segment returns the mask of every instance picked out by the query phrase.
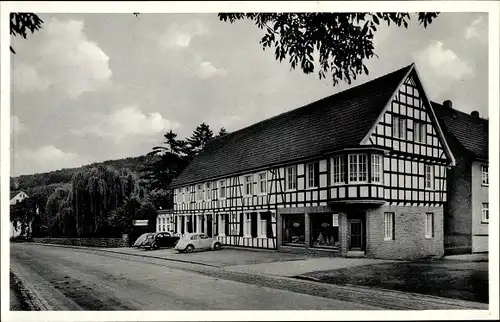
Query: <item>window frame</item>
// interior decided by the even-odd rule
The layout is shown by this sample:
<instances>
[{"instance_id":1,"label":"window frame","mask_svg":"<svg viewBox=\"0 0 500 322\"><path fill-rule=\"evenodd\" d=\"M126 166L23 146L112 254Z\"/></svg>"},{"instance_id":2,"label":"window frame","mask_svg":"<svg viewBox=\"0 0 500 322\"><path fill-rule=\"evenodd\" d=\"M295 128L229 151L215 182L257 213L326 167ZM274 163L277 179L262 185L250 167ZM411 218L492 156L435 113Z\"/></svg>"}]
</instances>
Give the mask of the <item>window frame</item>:
<instances>
[{"instance_id":1,"label":"window frame","mask_svg":"<svg viewBox=\"0 0 500 322\"><path fill-rule=\"evenodd\" d=\"M210 201L208 200L213 200L211 199L212 189L212 182L206 182L205 184L205 188L204 192L205 196L205 200Z\"/></svg>"},{"instance_id":2,"label":"window frame","mask_svg":"<svg viewBox=\"0 0 500 322\"><path fill-rule=\"evenodd\" d=\"M219 187L220 189L218 199L222 200L226 199L227 194L226 187L226 179L222 180L219 180ZM224 192L224 193L221 192L225 191Z\"/></svg>"},{"instance_id":3,"label":"window frame","mask_svg":"<svg viewBox=\"0 0 500 322\"><path fill-rule=\"evenodd\" d=\"M366 153L356 153L354 154L349 154L348 157L348 183L368 183L368 158ZM364 174L365 180L360 180L361 176L362 172L363 173ZM356 169L356 172L352 172L353 167L351 165L355 165ZM355 179L352 179L351 173L355 173ZM350 157L355 157L356 162L354 163L352 162L352 158ZM361 165L364 165L364 170L365 171L361 172ZM361 157L363 157L365 162L361 164Z\"/></svg>"},{"instance_id":4,"label":"window frame","mask_svg":"<svg viewBox=\"0 0 500 322\"><path fill-rule=\"evenodd\" d=\"M258 190L257 194L259 195L263 195L267 194L267 171L263 171L258 173L257 174L257 190ZM264 182L265 191L262 191L262 185ZM264 175L264 179L262 181L261 176Z\"/></svg>"},{"instance_id":5,"label":"window frame","mask_svg":"<svg viewBox=\"0 0 500 322\"><path fill-rule=\"evenodd\" d=\"M204 184L197 184L196 187L196 201L203 201L205 196L204 189Z\"/></svg>"},{"instance_id":6,"label":"window frame","mask_svg":"<svg viewBox=\"0 0 500 322\"><path fill-rule=\"evenodd\" d=\"M253 196L254 177L252 173L251 175L244 175L244 196ZM248 178L250 178L250 181L247 181Z\"/></svg>"},{"instance_id":7,"label":"window frame","mask_svg":"<svg viewBox=\"0 0 500 322\"><path fill-rule=\"evenodd\" d=\"M383 169L383 156L379 154L371 154L370 163L371 174L370 181L372 183L379 184L383 184L383 176L384 178ZM376 174L378 174L378 179L380 180L376 181L374 179L376 178ZM377 172L375 168L376 164L378 167L378 171ZM378 164L374 161L378 158Z\"/></svg>"},{"instance_id":8,"label":"window frame","mask_svg":"<svg viewBox=\"0 0 500 322\"><path fill-rule=\"evenodd\" d=\"M297 188L297 166L295 165L291 166L289 166L285 167L285 191L295 191ZM292 173L292 179L294 180L290 180L290 175L289 170L292 170L291 175ZM291 189L290 187L290 183L293 183L293 187Z\"/></svg>"},{"instance_id":9,"label":"window frame","mask_svg":"<svg viewBox=\"0 0 500 322\"><path fill-rule=\"evenodd\" d=\"M395 213L393 212L385 212L384 215L384 241L396 240L395 239ZM389 218L391 220L386 220ZM390 231L390 235L388 234Z\"/></svg>"},{"instance_id":10,"label":"window frame","mask_svg":"<svg viewBox=\"0 0 500 322\"><path fill-rule=\"evenodd\" d=\"M344 155L338 155L332 157L332 168L333 166L332 173L332 184L344 184L345 182L345 159Z\"/></svg>"},{"instance_id":11,"label":"window frame","mask_svg":"<svg viewBox=\"0 0 500 322\"><path fill-rule=\"evenodd\" d=\"M393 115L392 118L392 123L393 121L392 128L392 136L399 139L406 140L407 138L407 130L408 132L407 125L407 120L405 117L397 115Z\"/></svg>"},{"instance_id":12,"label":"window frame","mask_svg":"<svg viewBox=\"0 0 500 322\"><path fill-rule=\"evenodd\" d=\"M425 237L426 239L430 239L434 237L434 213L427 212L426 214L425 212Z\"/></svg>"},{"instance_id":13,"label":"window frame","mask_svg":"<svg viewBox=\"0 0 500 322\"><path fill-rule=\"evenodd\" d=\"M489 203L482 203L481 218L481 223L485 224L489 224Z\"/></svg>"},{"instance_id":14,"label":"window frame","mask_svg":"<svg viewBox=\"0 0 500 322\"><path fill-rule=\"evenodd\" d=\"M243 225L243 237L246 238L252 238L252 230L251 232L252 224L252 212L244 212L244 222L242 223Z\"/></svg>"},{"instance_id":15,"label":"window frame","mask_svg":"<svg viewBox=\"0 0 500 322\"><path fill-rule=\"evenodd\" d=\"M211 200L215 200L217 199L218 185L218 181L214 181L213 180L212 185Z\"/></svg>"},{"instance_id":16,"label":"window frame","mask_svg":"<svg viewBox=\"0 0 500 322\"><path fill-rule=\"evenodd\" d=\"M305 183L306 189L315 189L319 187L319 161L313 161L315 162L306 163L305 168ZM312 177L313 185L310 185L311 176L310 171L309 172L311 166L312 168Z\"/></svg>"},{"instance_id":17,"label":"window frame","mask_svg":"<svg viewBox=\"0 0 500 322\"><path fill-rule=\"evenodd\" d=\"M433 190L434 188L434 165L432 164L428 164L424 163L424 189L427 190ZM428 174L430 174L430 178L427 177ZM427 171L427 169L430 169L430 172ZM429 187L428 185L429 182Z\"/></svg>"},{"instance_id":18,"label":"window frame","mask_svg":"<svg viewBox=\"0 0 500 322\"><path fill-rule=\"evenodd\" d=\"M489 166L485 165L481 165L481 184L485 186L488 186L489 184Z\"/></svg>"}]
</instances>

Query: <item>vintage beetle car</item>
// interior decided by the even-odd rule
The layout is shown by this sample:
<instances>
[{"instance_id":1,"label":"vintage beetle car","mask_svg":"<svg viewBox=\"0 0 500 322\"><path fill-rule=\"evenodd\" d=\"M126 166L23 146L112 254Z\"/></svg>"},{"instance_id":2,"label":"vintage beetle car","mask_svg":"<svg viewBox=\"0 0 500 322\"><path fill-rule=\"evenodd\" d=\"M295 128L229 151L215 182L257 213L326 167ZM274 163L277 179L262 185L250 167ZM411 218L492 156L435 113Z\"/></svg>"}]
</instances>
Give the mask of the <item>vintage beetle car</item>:
<instances>
[{"instance_id":1,"label":"vintage beetle car","mask_svg":"<svg viewBox=\"0 0 500 322\"><path fill-rule=\"evenodd\" d=\"M222 245L217 239L209 237L203 233L188 233L179 239L178 243L174 247L177 251L182 253L185 252L190 253L194 251L203 250L217 250L221 249Z\"/></svg>"},{"instance_id":2,"label":"vintage beetle car","mask_svg":"<svg viewBox=\"0 0 500 322\"><path fill-rule=\"evenodd\" d=\"M155 234L153 233L143 233L145 234L141 234L136 240L133 245L133 247L137 247L140 248L145 241L147 240L147 236Z\"/></svg>"},{"instance_id":3,"label":"vintage beetle car","mask_svg":"<svg viewBox=\"0 0 500 322\"><path fill-rule=\"evenodd\" d=\"M169 233L165 232L158 232L160 233L156 233L148 235L146 239L141 246L141 248L148 249L159 249L162 247L172 248L176 243L179 239L179 237L173 236Z\"/></svg>"}]
</instances>

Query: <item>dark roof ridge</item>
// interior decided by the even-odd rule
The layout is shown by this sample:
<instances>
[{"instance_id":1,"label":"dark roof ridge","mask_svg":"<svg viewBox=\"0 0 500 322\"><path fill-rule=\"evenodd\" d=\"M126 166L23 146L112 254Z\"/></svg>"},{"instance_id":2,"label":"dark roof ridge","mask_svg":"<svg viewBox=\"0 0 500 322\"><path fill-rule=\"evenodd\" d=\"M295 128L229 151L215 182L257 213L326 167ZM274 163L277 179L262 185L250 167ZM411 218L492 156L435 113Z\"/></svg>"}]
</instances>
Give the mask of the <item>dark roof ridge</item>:
<instances>
[{"instance_id":1,"label":"dark roof ridge","mask_svg":"<svg viewBox=\"0 0 500 322\"><path fill-rule=\"evenodd\" d=\"M489 118L482 117L480 114L478 117L475 117L471 115L471 114L445 105L444 104L433 101L430 102L434 105L440 106L438 107L440 108L447 109L461 114L471 120L473 120L477 121L477 120L489 123Z\"/></svg>"},{"instance_id":2,"label":"dark roof ridge","mask_svg":"<svg viewBox=\"0 0 500 322\"><path fill-rule=\"evenodd\" d=\"M382 78L389 77L405 69L412 67L415 64L413 63L390 73L382 75L378 77L363 83L359 84L355 86L319 99L301 106L295 108L291 110L283 112L252 124L217 138L211 141L210 142L218 141L223 138L227 138L235 135L239 133L247 130L282 116L293 113L310 106L316 104L326 101L339 96L349 94L350 92L360 88L360 87L365 86L377 81Z\"/></svg>"}]
</instances>

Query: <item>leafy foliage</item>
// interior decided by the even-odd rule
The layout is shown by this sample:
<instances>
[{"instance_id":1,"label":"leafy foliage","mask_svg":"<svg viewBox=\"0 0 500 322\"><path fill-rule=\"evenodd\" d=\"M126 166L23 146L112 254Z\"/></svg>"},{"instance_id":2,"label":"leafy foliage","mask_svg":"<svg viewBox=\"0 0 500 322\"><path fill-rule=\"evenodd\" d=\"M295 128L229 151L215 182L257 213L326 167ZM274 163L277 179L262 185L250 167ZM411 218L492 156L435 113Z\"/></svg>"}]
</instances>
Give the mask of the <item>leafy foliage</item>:
<instances>
[{"instance_id":1,"label":"leafy foliage","mask_svg":"<svg viewBox=\"0 0 500 322\"><path fill-rule=\"evenodd\" d=\"M322 13L219 13L218 16L221 21L233 23L236 21L245 19L254 21L256 26L265 32L260 42L264 50L274 47L275 58L280 61L287 60L292 70L299 66L305 74L315 73L315 60L313 55L317 53L318 57L317 66L319 79L325 78L327 73L331 72L334 86L343 80L350 84L359 75L370 73L364 62L376 55L374 49L373 39L378 26L385 21L388 26L392 23L399 27L407 28L411 17L409 13ZM426 28L439 13L417 13L419 24Z\"/></svg>"},{"instance_id":2,"label":"leafy foliage","mask_svg":"<svg viewBox=\"0 0 500 322\"><path fill-rule=\"evenodd\" d=\"M21 35L25 40L29 31L33 33L41 28L42 28L43 20L37 15L33 13L10 13L10 34L13 36ZM10 45L10 51L15 54L15 50Z\"/></svg>"},{"instance_id":3,"label":"leafy foliage","mask_svg":"<svg viewBox=\"0 0 500 322\"><path fill-rule=\"evenodd\" d=\"M36 214L36 206L34 202L30 198L26 198L10 206L10 221L13 225L13 227L17 230L19 227L21 235L27 234L29 237L31 234L30 230L30 226Z\"/></svg>"}]
</instances>

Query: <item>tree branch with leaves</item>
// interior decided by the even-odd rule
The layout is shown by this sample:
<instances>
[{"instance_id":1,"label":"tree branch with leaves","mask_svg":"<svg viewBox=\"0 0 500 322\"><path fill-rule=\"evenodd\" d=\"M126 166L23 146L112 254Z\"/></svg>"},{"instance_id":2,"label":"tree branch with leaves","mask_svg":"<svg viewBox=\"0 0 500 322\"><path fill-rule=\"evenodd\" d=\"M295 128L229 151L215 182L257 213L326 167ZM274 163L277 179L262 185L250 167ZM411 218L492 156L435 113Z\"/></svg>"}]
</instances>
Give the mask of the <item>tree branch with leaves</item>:
<instances>
[{"instance_id":1,"label":"tree branch with leaves","mask_svg":"<svg viewBox=\"0 0 500 322\"><path fill-rule=\"evenodd\" d=\"M360 75L369 73L365 62L376 55L374 49L374 35L379 25L384 22L389 26L393 24L398 27L407 28L412 16L408 13L321 13L218 13L220 21L233 23L239 20L249 20L254 21L256 26L265 32L260 41L263 49L274 48L275 59L280 62L287 60L292 70L298 67L307 75L316 71L320 79L325 78L327 73L331 73L334 86L343 80L350 84ZM418 24L426 28L439 13L417 13ZM313 54L317 55L316 62Z\"/></svg>"}]
</instances>

